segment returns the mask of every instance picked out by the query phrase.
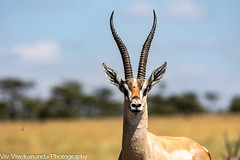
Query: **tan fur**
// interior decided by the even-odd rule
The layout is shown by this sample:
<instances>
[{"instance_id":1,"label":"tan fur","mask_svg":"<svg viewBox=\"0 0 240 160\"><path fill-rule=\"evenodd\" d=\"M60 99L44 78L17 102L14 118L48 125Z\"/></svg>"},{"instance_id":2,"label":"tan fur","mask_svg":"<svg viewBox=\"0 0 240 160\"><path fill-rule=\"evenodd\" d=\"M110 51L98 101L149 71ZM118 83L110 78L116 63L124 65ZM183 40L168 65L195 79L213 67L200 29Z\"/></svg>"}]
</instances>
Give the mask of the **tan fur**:
<instances>
[{"instance_id":1,"label":"tan fur","mask_svg":"<svg viewBox=\"0 0 240 160\"><path fill-rule=\"evenodd\" d=\"M129 88L132 92L132 94L131 98L133 98L135 96L140 97L140 88L141 90L140 86L139 86L137 81L135 81L137 80L133 78L129 80L128 79L127 83L129 87Z\"/></svg>"},{"instance_id":2,"label":"tan fur","mask_svg":"<svg viewBox=\"0 0 240 160\"><path fill-rule=\"evenodd\" d=\"M142 100L143 110L141 113L133 113L129 110L129 106L132 100L125 98L124 104L123 125L122 148L119 158L119 160L170 160L168 159L175 160L210 160L210 156L208 152L200 145L194 141L188 138L182 137L169 137L165 136L159 137L149 132L148 131L148 112L146 100L148 96L146 96L141 99ZM132 97L136 96L140 97L140 93L143 83L146 83L146 81L141 81L137 79L132 79L127 82L129 88L132 92Z\"/></svg>"},{"instance_id":3,"label":"tan fur","mask_svg":"<svg viewBox=\"0 0 240 160\"><path fill-rule=\"evenodd\" d=\"M140 89L136 87L136 88L131 87L133 88L131 88L132 92L132 97L130 98L133 98L135 96L140 97L139 90Z\"/></svg>"}]
</instances>

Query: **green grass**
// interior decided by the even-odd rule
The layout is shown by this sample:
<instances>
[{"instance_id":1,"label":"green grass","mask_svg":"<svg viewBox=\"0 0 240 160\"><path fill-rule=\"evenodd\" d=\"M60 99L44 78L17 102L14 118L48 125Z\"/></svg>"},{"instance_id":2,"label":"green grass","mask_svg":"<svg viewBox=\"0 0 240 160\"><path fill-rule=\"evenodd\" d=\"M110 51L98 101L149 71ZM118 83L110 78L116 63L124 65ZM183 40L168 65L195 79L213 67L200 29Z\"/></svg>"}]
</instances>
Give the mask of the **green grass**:
<instances>
[{"instance_id":1,"label":"green grass","mask_svg":"<svg viewBox=\"0 0 240 160\"><path fill-rule=\"evenodd\" d=\"M49 154L53 153L64 154L88 154L88 160L110 160L117 159L121 148L122 124L122 120L121 116L116 118L111 118L62 120L52 120L44 122L32 121L0 122L0 154L9 154L13 153L22 154ZM223 134L225 131L229 133L230 140L235 141L238 139L238 135L240 131L240 115L227 114L225 115L200 115L183 117L185 116L174 116L154 117L150 116L149 121L149 131L157 135L179 136L183 136L191 138L207 148L211 154L214 160L221 160L220 156L226 153L223 138Z\"/></svg>"}]
</instances>

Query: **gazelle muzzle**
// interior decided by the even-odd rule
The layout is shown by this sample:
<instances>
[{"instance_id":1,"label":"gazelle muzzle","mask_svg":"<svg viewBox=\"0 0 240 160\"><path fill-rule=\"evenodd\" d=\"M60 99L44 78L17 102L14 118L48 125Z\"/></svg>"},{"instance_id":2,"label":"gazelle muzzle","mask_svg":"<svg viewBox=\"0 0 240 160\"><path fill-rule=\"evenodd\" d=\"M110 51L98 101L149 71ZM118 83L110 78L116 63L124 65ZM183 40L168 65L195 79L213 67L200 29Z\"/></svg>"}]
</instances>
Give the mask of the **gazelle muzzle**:
<instances>
[{"instance_id":1,"label":"gazelle muzzle","mask_svg":"<svg viewBox=\"0 0 240 160\"><path fill-rule=\"evenodd\" d=\"M134 96L131 101L130 106L130 111L133 112L139 112L143 111L143 107L142 102L140 98L136 96Z\"/></svg>"}]
</instances>

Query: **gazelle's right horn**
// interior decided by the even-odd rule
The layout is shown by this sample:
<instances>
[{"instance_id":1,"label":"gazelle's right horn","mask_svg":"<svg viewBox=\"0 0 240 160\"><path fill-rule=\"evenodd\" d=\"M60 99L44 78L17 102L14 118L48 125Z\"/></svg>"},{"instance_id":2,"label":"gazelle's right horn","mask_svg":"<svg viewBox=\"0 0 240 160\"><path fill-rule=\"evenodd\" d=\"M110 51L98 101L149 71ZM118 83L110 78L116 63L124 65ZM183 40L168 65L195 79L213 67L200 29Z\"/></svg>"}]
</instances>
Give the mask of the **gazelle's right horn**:
<instances>
[{"instance_id":1,"label":"gazelle's right horn","mask_svg":"<svg viewBox=\"0 0 240 160\"><path fill-rule=\"evenodd\" d=\"M113 36L115 41L116 42L122 57L124 69L125 76L125 80L132 78L133 78L133 74L131 64L129 55L127 49L125 45L122 41L121 39L116 32L113 24L113 17L114 11L113 11L110 18L110 26L112 33Z\"/></svg>"}]
</instances>

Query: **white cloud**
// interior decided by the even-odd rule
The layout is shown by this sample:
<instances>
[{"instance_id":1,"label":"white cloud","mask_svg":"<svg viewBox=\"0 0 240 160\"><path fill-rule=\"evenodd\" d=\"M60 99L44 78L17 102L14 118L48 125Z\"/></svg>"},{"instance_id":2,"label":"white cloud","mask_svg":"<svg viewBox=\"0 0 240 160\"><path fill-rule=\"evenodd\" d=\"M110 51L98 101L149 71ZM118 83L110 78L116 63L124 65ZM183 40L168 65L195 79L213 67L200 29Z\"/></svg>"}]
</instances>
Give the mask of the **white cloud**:
<instances>
[{"instance_id":1,"label":"white cloud","mask_svg":"<svg viewBox=\"0 0 240 160\"><path fill-rule=\"evenodd\" d=\"M186 19L198 19L206 17L208 13L206 9L200 6L193 3L192 1L188 0L175 0L175 1L168 3L164 10L163 11L161 15L166 18Z\"/></svg>"},{"instance_id":2,"label":"white cloud","mask_svg":"<svg viewBox=\"0 0 240 160\"><path fill-rule=\"evenodd\" d=\"M52 62L56 61L59 57L59 56L61 49L60 45L58 43L51 41L47 41L43 42L39 42L34 44L27 44L19 45L12 47L11 52L14 54L18 55L21 59L22 60L26 62L35 62L39 63Z\"/></svg>"},{"instance_id":3,"label":"white cloud","mask_svg":"<svg viewBox=\"0 0 240 160\"><path fill-rule=\"evenodd\" d=\"M154 7L147 3L143 2L139 2L132 4L128 9L127 11L129 11L127 12L134 16L148 17L152 16L152 12L154 8Z\"/></svg>"},{"instance_id":4,"label":"white cloud","mask_svg":"<svg viewBox=\"0 0 240 160\"><path fill-rule=\"evenodd\" d=\"M158 12L162 18L171 19L198 19L205 18L209 13L206 8L205 9L202 5L193 3L195 1L187 0L173 0L175 1L171 1L168 3L166 5L163 9ZM152 10L155 9L156 11L157 7L143 1L137 1L130 6L128 7L127 11L130 15L142 17L152 17Z\"/></svg>"}]
</instances>

